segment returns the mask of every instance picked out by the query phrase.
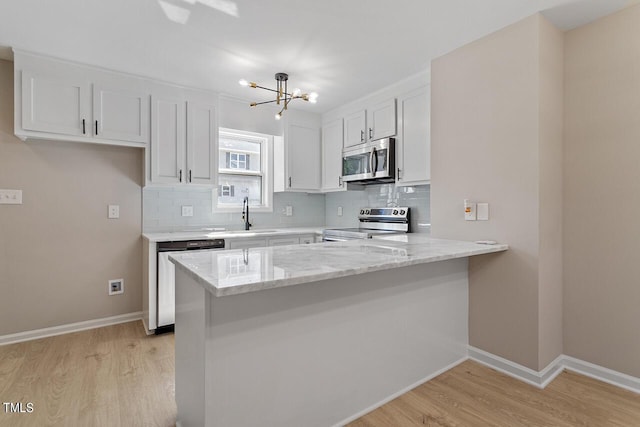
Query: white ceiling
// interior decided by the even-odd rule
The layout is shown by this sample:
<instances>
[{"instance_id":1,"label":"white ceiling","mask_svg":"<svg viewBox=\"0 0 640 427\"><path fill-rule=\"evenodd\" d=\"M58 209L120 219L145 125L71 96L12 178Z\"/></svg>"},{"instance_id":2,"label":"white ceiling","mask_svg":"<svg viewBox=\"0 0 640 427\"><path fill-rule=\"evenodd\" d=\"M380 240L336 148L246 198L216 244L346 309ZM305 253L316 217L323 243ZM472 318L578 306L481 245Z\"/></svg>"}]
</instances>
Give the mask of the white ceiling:
<instances>
[{"instance_id":1,"label":"white ceiling","mask_svg":"<svg viewBox=\"0 0 640 427\"><path fill-rule=\"evenodd\" d=\"M304 105L310 111L324 112L428 68L432 59L541 10L557 25L565 29L578 26L640 0L222 0L0 0L0 46L8 46L195 87L205 88L249 100L261 100L258 91L242 87L237 82L242 77L273 88L275 72L289 72L291 86L320 93L317 105ZM0 49L0 55L7 57L7 51Z\"/></svg>"}]
</instances>

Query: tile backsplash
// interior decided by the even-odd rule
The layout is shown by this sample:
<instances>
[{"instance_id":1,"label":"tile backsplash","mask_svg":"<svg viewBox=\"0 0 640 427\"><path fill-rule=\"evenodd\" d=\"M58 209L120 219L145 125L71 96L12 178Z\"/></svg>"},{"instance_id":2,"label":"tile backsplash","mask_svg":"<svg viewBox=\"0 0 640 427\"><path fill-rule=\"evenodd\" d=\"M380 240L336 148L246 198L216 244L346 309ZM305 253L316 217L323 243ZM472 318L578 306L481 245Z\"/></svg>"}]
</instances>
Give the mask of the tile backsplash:
<instances>
[{"instance_id":1,"label":"tile backsplash","mask_svg":"<svg viewBox=\"0 0 640 427\"><path fill-rule=\"evenodd\" d=\"M143 192L143 232L168 232L195 229L206 227L223 227L229 230L242 229L243 225L240 212L212 213L213 198L213 192L210 188L202 187L144 187ZM254 227L258 228L273 227L290 227L323 226L325 222L325 197L321 194L289 193L275 193L273 199L273 212L250 212L250 220ZM182 206L193 206L193 217L181 217ZM285 216L285 210L288 205L293 207L293 216Z\"/></svg>"},{"instance_id":2,"label":"tile backsplash","mask_svg":"<svg viewBox=\"0 0 640 427\"><path fill-rule=\"evenodd\" d=\"M369 185L363 191L351 191L322 194L290 193L275 193L273 199L273 212L251 212L251 222L255 228L320 226L341 227L358 227L357 215L362 207L407 206L411 208L411 232L430 232L430 186L397 187L393 184ZM209 187L144 187L143 192L143 232L168 232L213 227L223 227L227 229L241 229L243 225L240 212L226 213L212 213L213 193ZM193 206L193 216L183 218L181 214L182 206ZM288 205L293 207L293 216L285 216L285 210ZM339 205L343 211L342 217L337 215Z\"/></svg>"},{"instance_id":3,"label":"tile backsplash","mask_svg":"<svg viewBox=\"0 0 640 427\"><path fill-rule=\"evenodd\" d=\"M354 191L327 193L325 201L325 224L330 227L356 227L358 223L357 216L361 208L366 207L406 206L411 208L411 232L430 233L430 185L397 187L393 184L367 185L363 191ZM342 216L338 216L338 207L342 207Z\"/></svg>"}]
</instances>

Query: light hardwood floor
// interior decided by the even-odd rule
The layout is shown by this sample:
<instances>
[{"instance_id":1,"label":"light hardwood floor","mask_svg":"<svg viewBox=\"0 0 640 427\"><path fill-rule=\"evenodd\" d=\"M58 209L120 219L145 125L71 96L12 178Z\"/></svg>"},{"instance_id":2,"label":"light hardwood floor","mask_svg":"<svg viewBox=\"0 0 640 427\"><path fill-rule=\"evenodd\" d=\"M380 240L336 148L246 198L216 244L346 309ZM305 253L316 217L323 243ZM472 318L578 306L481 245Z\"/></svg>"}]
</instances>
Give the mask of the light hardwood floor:
<instances>
[{"instance_id":1,"label":"light hardwood floor","mask_svg":"<svg viewBox=\"0 0 640 427\"><path fill-rule=\"evenodd\" d=\"M174 335L146 336L139 321L0 347L0 402L34 402L34 412L29 414L6 414L0 405L0 426L14 427L49 426L141 426L166 427L175 426L176 408L174 398ZM456 426L595 426L640 427L640 395L572 373L564 372L544 390L540 390L473 362L467 361L350 424L351 427Z\"/></svg>"},{"instance_id":2,"label":"light hardwood floor","mask_svg":"<svg viewBox=\"0 0 640 427\"><path fill-rule=\"evenodd\" d=\"M31 413L5 414L4 406L0 406L0 426L14 427L49 426L103 426L107 427L130 426L152 426L167 427L175 425L176 409L174 395L174 334L147 337L139 321L0 347L0 402L32 402L35 410Z\"/></svg>"},{"instance_id":3,"label":"light hardwood floor","mask_svg":"<svg viewBox=\"0 0 640 427\"><path fill-rule=\"evenodd\" d=\"M509 427L526 426L543 426L556 427L591 426L596 427L613 426L640 427L640 395L573 373L565 371L543 390L541 390L471 361L467 361L405 394L350 424L349 427L426 426L499 426Z\"/></svg>"}]
</instances>

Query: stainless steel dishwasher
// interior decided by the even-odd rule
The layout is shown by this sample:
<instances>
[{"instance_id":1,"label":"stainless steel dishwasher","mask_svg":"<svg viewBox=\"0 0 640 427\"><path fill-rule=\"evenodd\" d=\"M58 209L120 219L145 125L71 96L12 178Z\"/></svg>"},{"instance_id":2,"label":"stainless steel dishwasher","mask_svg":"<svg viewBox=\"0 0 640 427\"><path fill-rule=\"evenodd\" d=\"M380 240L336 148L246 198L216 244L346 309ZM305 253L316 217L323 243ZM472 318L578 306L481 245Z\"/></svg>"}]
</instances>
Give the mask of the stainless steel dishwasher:
<instances>
[{"instance_id":1,"label":"stainless steel dishwasher","mask_svg":"<svg viewBox=\"0 0 640 427\"><path fill-rule=\"evenodd\" d=\"M173 253L178 253L183 251L198 250L223 250L226 242L222 239L207 239L205 240L173 241L165 242L158 242L157 247L157 326L154 333L158 334L174 330L175 314L175 265L167 258Z\"/></svg>"}]
</instances>

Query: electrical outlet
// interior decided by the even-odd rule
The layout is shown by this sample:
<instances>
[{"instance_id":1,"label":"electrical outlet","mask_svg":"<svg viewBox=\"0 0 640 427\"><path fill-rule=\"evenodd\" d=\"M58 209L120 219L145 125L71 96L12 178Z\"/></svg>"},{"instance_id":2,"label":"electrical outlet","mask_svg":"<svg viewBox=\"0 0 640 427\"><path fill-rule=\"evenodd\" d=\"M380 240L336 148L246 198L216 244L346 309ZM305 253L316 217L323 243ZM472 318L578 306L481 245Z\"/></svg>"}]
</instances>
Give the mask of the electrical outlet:
<instances>
[{"instance_id":1,"label":"electrical outlet","mask_svg":"<svg viewBox=\"0 0 640 427\"><path fill-rule=\"evenodd\" d=\"M22 204L22 190L0 189L0 204Z\"/></svg>"},{"instance_id":2,"label":"electrical outlet","mask_svg":"<svg viewBox=\"0 0 640 427\"><path fill-rule=\"evenodd\" d=\"M286 216L292 216L293 214L293 207L291 206L286 206Z\"/></svg>"},{"instance_id":3,"label":"electrical outlet","mask_svg":"<svg viewBox=\"0 0 640 427\"><path fill-rule=\"evenodd\" d=\"M185 205L187 206L182 206L182 217L192 217L193 215L193 206Z\"/></svg>"},{"instance_id":4,"label":"electrical outlet","mask_svg":"<svg viewBox=\"0 0 640 427\"><path fill-rule=\"evenodd\" d=\"M123 294L124 292L124 280L122 279L115 279L113 280L109 280L108 294L111 296L112 295Z\"/></svg>"},{"instance_id":5,"label":"electrical outlet","mask_svg":"<svg viewBox=\"0 0 640 427\"><path fill-rule=\"evenodd\" d=\"M108 205L108 218L111 219L118 219L119 217L119 205Z\"/></svg>"},{"instance_id":6,"label":"electrical outlet","mask_svg":"<svg viewBox=\"0 0 640 427\"><path fill-rule=\"evenodd\" d=\"M342 206L338 206L337 209L337 216L343 216L343 208Z\"/></svg>"}]
</instances>

